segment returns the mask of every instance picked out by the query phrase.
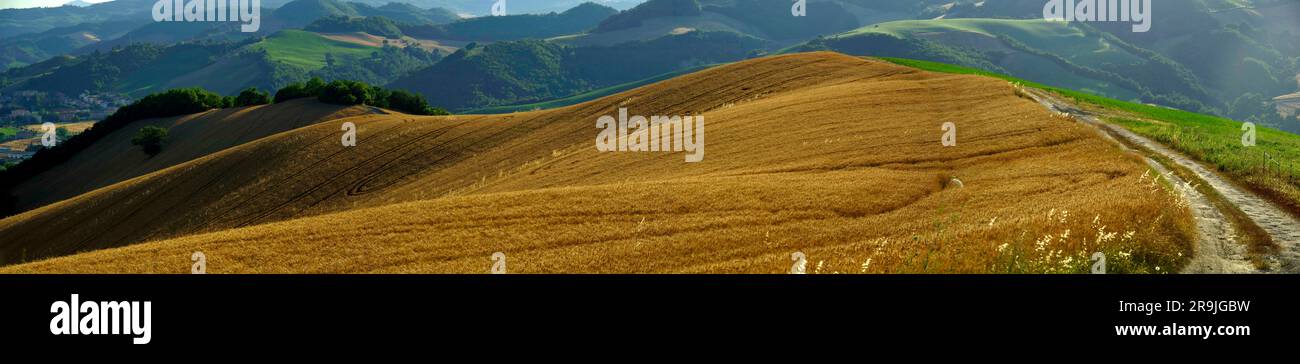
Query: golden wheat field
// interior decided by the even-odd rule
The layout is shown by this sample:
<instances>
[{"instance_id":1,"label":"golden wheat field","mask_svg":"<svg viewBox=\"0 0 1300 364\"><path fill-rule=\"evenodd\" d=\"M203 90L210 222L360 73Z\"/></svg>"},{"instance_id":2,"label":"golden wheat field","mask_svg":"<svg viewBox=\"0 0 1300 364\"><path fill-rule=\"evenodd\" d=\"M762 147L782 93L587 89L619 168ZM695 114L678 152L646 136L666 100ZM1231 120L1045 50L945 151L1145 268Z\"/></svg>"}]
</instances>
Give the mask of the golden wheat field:
<instances>
[{"instance_id":1,"label":"golden wheat field","mask_svg":"<svg viewBox=\"0 0 1300 364\"><path fill-rule=\"evenodd\" d=\"M192 252L204 252L210 273L488 273L493 252L506 253L510 273L783 273L791 270L793 253L804 253L808 273L1084 273L1091 252L1107 252L1111 272L1174 273L1194 252L1191 213L1146 166L1089 127L1052 114L1033 101L1020 98L1006 82L982 77L933 73L832 53L810 53L757 59L714 68L574 106L516 114L426 117L327 106L304 101L149 122L172 126L176 141L151 160L125 151L138 124L121 131L71 161L19 187L19 201L35 209L0 221L0 271L8 273L189 273ZM638 115L704 115L706 152L702 163L684 163L683 153L600 153L594 146L599 116L616 115L621 106ZM356 147L338 143L345 121L359 127ZM947 148L940 143L945 121L956 125L957 145Z\"/></svg>"}]
</instances>

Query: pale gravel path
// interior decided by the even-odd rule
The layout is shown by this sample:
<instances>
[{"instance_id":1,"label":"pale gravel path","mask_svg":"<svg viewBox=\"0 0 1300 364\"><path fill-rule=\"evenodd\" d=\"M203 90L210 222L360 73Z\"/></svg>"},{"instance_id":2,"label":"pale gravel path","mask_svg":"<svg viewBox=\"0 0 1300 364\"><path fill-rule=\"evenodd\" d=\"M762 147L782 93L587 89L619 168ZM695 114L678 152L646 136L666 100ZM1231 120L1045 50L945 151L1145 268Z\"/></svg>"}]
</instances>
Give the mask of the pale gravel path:
<instances>
[{"instance_id":1,"label":"pale gravel path","mask_svg":"<svg viewBox=\"0 0 1300 364\"><path fill-rule=\"evenodd\" d=\"M1109 128L1121 135L1148 149L1161 154L1192 172L1208 184L1227 200L1241 210L1261 228L1271 236L1274 242L1281 248L1277 255L1268 258L1271 270L1283 273L1300 273L1300 222L1292 216L1271 202L1238 187L1191 158L1171 150L1163 145L1137 135L1121 127L1105 124Z\"/></svg>"},{"instance_id":2,"label":"pale gravel path","mask_svg":"<svg viewBox=\"0 0 1300 364\"><path fill-rule=\"evenodd\" d=\"M1106 123L1051 96L1035 90L1032 94L1040 103L1052 110L1067 113L1098 128L1111 138L1118 137L1164 157L1193 173L1231 203L1239 208L1257 225L1267 232L1281 249L1278 255L1266 258L1270 271L1286 273L1300 273L1300 221L1270 202L1248 191L1243 190L1194 160L1161 144L1118 126ZM1215 208L1208 198L1156 161L1144 156L1148 163L1176 185L1189 203L1197 223L1197 228L1200 236L1197 243L1197 253L1181 273L1256 273L1261 272L1252 265L1246 255L1246 247L1235 239L1235 229L1221 211Z\"/></svg>"}]
</instances>

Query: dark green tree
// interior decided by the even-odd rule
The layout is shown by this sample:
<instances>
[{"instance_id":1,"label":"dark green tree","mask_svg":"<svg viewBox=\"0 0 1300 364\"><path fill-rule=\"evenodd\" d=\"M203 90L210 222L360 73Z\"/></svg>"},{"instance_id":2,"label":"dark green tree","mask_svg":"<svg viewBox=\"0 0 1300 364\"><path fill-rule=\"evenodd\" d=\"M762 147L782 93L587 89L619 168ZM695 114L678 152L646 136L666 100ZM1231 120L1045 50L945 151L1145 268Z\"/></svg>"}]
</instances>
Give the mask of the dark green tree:
<instances>
[{"instance_id":1,"label":"dark green tree","mask_svg":"<svg viewBox=\"0 0 1300 364\"><path fill-rule=\"evenodd\" d=\"M239 107L261 105L268 104L272 101L269 93L260 91L252 86L241 91L235 99L234 104L235 107Z\"/></svg>"},{"instance_id":2,"label":"dark green tree","mask_svg":"<svg viewBox=\"0 0 1300 364\"><path fill-rule=\"evenodd\" d=\"M133 145L141 146L143 151L151 157L157 155L161 150L166 141L168 134L167 129L155 126L145 126L139 130L135 136L131 141Z\"/></svg>"},{"instance_id":3,"label":"dark green tree","mask_svg":"<svg viewBox=\"0 0 1300 364\"><path fill-rule=\"evenodd\" d=\"M298 98L313 97L318 97L326 85L323 80L318 77L314 77L305 83L293 83L286 86L277 91L274 98L274 103L279 103Z\"/></svg>"},{"instance_id":4,"label":"dark green tree","mask_svg":"<svg viewBox=\"0 0 1300 364\"><path fill-rule=\"evenodd\" d=\"M393 90L387 94L387 108L407 113L418 115L450 115L447 111L441 108L437 108L431 107L423 97L417 94L404 90Z\"/></svg>"},{"instance_id":5,"label":"dark green tree","mask_svg":"<svg viewBox=\"0 0 1300 364\"><path fill-rule=\"evenodd\" d=\"M336 80L325 86L319 97L320 101L328 103L344 105L355 105L362 104L375 105L375 101L374 94L376 90L362 82L341 80Z\"/></svg>"}]
</instances>

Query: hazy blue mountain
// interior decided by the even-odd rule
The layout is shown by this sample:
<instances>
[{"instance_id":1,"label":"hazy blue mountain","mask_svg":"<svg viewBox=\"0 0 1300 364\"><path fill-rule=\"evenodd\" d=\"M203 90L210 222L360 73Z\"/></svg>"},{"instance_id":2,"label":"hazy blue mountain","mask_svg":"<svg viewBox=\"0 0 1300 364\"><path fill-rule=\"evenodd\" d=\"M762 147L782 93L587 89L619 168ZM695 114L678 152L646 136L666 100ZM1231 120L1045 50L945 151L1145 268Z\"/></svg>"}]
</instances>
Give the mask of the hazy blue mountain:
<instances>
[{"instance_id":1,"label":"hazy blue mountain","mask_svg":"<svg viewBox=\"0 0 1300 364\"><path fill-rule=\"evenodd\" d=\"M557 98L696 66L743 60L769 45L766 41L734 33L718 32L693 32L649 41L639 41L610 46L575 47L537 40L499 42L481 46L469 45L435 65L393 82L389 87L412 90L452 110L459 110L533 102Z\"/></svg>"},{"instance_id":2,"label":"hazy blue mountain","mask_svg":"<svg viewBox=\"0 0 1300 364\"><path fill-rule=\"evenodd\" d=\"M23 34L44 32L55 28L68 27L86 23L137 21L151 21L153 17L149 15L155 0L118 0L84 7L68 6L53 8L11 9L0 10L0 40Z\"/></svg>"},{"instance_id":3,"label":"hazy blue mountain","mask_svg":"<svg viewBox=\"0 0 1300 364\"><path fill-rule=\"evenodd\" d=\"M96 23L88 23L51 29L43 32L23 34L4 38L0 38L0 72L12 67L18 67L42 61L58 55L69 54L80 48L102 42L108 39L115 39L127 33L132 29L148 23L144 21L135 20L133 21L115 21Z\"/></svg>"},{"instance_id":4,"label":"hazy blue mountain","mask_svg":"<svg viewBox=\"0 0 1300 364\"><path fill-rule=\"evenodd\" d=\"M1300 1L1154 0L1153 5L1158 12L1150 32L1134 32L1130 22L1049 22L1041 20L1042 1L1009 0L981 2L959 2L943 11L944 19L899 21L875 24L813 41L798 49L827 49L861 55L906 57L964 65L1003 73L1043 83L1096 93L1106 96L1261 122L1281 127L1282 123L1269 99L1296 92L1300 38ZM1038 12L1026 11L1025 7L1037 7Z\"/></svg>"},{"instance_id":5,"label":"hazy blue mountain","mask_svg":"<svg viewBox=\"0 0 1300 364\"><path fill-rule=\"evenodd\" d=\"M428 39L439 39L463 41L490 41L532 39L541 39L583 32L594 27L602 21L617 12L615 9L587 2L560 13L511 15L469 18L447 24L433 25L411 25L403 26L403 32L414 37Z\"/></svg>"}]
</instances>

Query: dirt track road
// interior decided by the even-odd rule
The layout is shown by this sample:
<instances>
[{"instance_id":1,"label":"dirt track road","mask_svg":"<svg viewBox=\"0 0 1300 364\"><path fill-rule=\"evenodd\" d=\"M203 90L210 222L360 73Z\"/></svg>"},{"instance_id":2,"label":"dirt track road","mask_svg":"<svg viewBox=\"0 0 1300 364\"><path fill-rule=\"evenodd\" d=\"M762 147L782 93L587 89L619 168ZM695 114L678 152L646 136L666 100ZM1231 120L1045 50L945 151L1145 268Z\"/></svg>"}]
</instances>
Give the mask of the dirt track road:
<instances>
[{"instance_id":1,"label":"dirt track road","mask_svg":"<svg viewBox=\"0 0 1300 364\"><path fill-rule=\"evenodd\" d=\"M1252 265L1246 254L1247 248L1243 243L1237 241L1236 227L1210 202L1209 198L1194 188L1196 182L1189 182L1170 172L1168 168L1150 157L1143 155L1150 165L1178 188L1193 210L1199 233L1196 254L1181 273L1300 273L1300 221L1270 202L1250 192L1238 187L1193 159L1152 140L1136 134L1124 128L1104 122L1094 115L1083 111L1066 102L1039 90L1033 90L1030 94L1041 104L1052 110L1069 114L1080 120L1096 127L1111 139L1119 138L1148 152L1160 155L1194 174L1243 212L1257 225L1270 235L1275 243L1281 248L1277 254L1266 258L1267 269L1261 270ZM1118 144L1130 150L1123 142Z\"/></svg>"}]
</instances>

